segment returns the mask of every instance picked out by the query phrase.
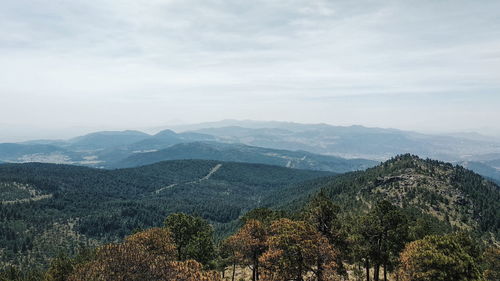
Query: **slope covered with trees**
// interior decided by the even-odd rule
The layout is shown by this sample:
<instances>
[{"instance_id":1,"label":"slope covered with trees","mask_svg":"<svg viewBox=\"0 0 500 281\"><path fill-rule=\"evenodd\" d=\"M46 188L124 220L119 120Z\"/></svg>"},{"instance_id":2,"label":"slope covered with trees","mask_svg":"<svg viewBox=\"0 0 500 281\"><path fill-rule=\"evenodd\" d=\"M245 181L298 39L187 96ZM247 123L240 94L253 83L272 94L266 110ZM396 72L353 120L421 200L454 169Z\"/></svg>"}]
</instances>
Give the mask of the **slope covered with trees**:
<instances>
[{"instance_id":1,"label":"slope covered with trees","mask_svg":"<svg viewBox=\"0 0 500 281\"><path fill-rule=\"evenodd\" d=\"M0 243L2 262L31 265L41 264L62 249L75 249L79 244L94 245L119 239L135 230L160 225L168 213L181 212L199 215L215 224L219 234L223 233L244 212L259 205L260 200L274 190L278 190L284 186L327 175L327 172L305 171L265 165L194 160L160 162L152 165L129 169L103 170L74 166L36 163L24 164L7 164L0 166Z\"/></svg>"},{"instance_id":2,"label":"slope covered with trees","mask_svg":"<svg viewBox=\"0 0 500 281\"><path fill-rule=\"evenodd\" d=\"M211 142L194 142L178 144L162 150L151 152L133 154L129 157L116 163L111 163L109 167L134 167L167 160L190 159L198 159L239 162L254 163L282 166L291 168L330 171L338 173L343 173L358 170L363 170L376 165L380 162L363 159L345 159L338 157L314 154L302 151L292 151L264 148L239 144L231 144Z\"/></svg>"},{"instance_id":3,"label":"slope covered with trees","mask_svg":"<svg viewBox=\"0 0 500 281\"><path fill-rule=\"evenodd\" d=\"M175 247L174 262L197 261L201 266L193 266L195 271L204 274L202 268L218 270L227 277L246 276L255 280L307 280L338 280L348 276L354 280L435 280L455 280L451 273L460 270L471 280L479 280L483 276L496 276L495 247L486 250L487 245L497 245L499 229L498 221L499 187L462 167L409 155L400 155L372 169L336 176L325 173L262 165L211 161L169 161L142 167L109 171L62 165L33 164L0 166L1 188L7 190L0 212L4 262L20 265L42 264L62 250L73 256L78 247L93 248L108 242L115 242L139 229L161 226L165 218L172 213L165 221ZM107 260L119 264L126 261L114 257L121 254L119 247L112 246L108 256L90 258L100 264ZM443 276L432 275L433 269L445 267ZM451 256L453 260L441 260L439 256ZM419 261L422 255L436 258ZM418 279L414 276L426 276L430 278ZM406 275L409 270L418 275ZM196 214L196 217L179 213ZM438 238L425 238L430 235Z\"/></svg>"},{"instance_id":4,"label":"slope covered with trees","mask_svg":"<svg viewBox=\"0 0 500 281\"><path fill-rule=\"evenodd\" d=\"M321 190L340 206L354 211L369 209L376 201L384 199L415 214L430 216L435 219L436 223L460 229L474 231L489 238L498 240L500 236L500 189L498 185L460 166L428 159L422 159L416 156L407 154L392 158L380 165L365 171L348 173L329 179L320 179L287 188L283 195L289 197L285 200L277 200L272 195L264 205L269 206L279 205L285 208L295 209L305 202L306 198L303 194L312 193Z\"/></svg>"},{"instance_id":5,"label":"slope covered with trees","mask_svg":"<svg viewBox=\"0 0 500 281\"><path fill-rule=\"evenodd\" d=\"M404 209L385 201L377 201L370 210L356 214L351 220L342 220L342 215L346 210L333 203L324 193L318 193L297 212L288 213L266 209L254 209L242 217L240 227L236 232L219 243L214 240L213 229L208 222L200 218L180 213L170 215L166 219L163 227L152 228L129 235L122 242L109 244L94 248L86 248L73 255L62 254L52 260L48 269L43 271L20 271L13 266L0 271L0 280L18 281L59 280L133 280L193 280L216 281L228 280L277 281L282 280L305 281L373 280L436 281L493 281L498 275L498 245L487 246L474 239L466 232L443 232L421 236L419 231L411 226L418 222L404 213Z\"/></svg>"}]
</instances>

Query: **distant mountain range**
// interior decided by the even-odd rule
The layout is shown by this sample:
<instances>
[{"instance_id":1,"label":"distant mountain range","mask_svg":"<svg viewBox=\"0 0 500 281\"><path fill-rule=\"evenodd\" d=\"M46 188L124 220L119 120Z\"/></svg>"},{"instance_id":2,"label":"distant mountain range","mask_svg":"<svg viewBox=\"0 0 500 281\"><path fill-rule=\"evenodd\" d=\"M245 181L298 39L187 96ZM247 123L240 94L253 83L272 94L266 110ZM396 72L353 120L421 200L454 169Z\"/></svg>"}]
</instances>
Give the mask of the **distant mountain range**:
<instances>
[{"instance_id":1,"label":"distant mountain range","mask_svg":"<svg viewBox=\"0 0 500 281\"><path fill-rule=\"evenodd\" d=\"M214 141L215 137L198 133L176 133L170 130L164 130L154 135L150 135L139 131L109 131L97 132L74 138L67 140L36 140L20 143L6 143L0 144L0 161L18 163L37 162L84 165L94 167L107 167L109 163L114 163L126 158L135 153L154 151L168 147L177 144L182 143L202 141Z\"/></svg>"},{"instance_id":2,"label":"distant mountain range","mask_svg":"<svg viewBox=\"0 0 500 281\"><path fill-rule=\"evenodd\" d=\"M339 157L315 154L304 151L292 151L264 148L232 143L216 142L217 138L211 135L195 132L176 133L170 130L164 130L154 135L150 135L137 131L98 132L78 137L65 141L53 141L49 140L33 141L16 144L0 144L0 160L17 163L32 162L40 162L66 164L73 164L104 168L117 168L141 166L167 160L196 159L242 162L266 164L294 168L328 171L339 173L365 169L380 163L376 161L363 159L346 159Z\"/></svg>"},{"instance_id":3,"label":"distant mountain range","mask_svg":"<svg viewBox=\"0 0 500 281\"><path fill-rule=\"evenodd\" d=\"M472 133L466 133L447 135L433 135L393 129L371 128L360 126L333 126L325 124L301 124L286 122L274 122L224 120L224 121L172 127L177 132L167 129L153 135L137 131L105 132L97 132L67 140L42 140L11 144L0 144L0 161L9 162L43 162L73 164L104 168L130 167L153 163L157 161L179 159L205 159L270 164L282 166L342 172L364 169L398 154L411 153L424 158L432 158L464 165L489 178L500 181L500 140Z\"/></svg>"},{"instance_id":4,"label":"distant mountain range","mask_svg":"<svg viewBox=\"0 0 500 281\"><path fill-rule=\"evenodd\" d=\"M424 158L430 158L460 164L469 163L468 167L484 176L500 182L500 139L473 133L463 133L436 135L405 131L395 129L371 128L360 126L335 126L324 124L302 124L287 122L278 122L225 120L219 122L215 122L176 127L177 130L190 130L200 133L216 136L219 141L239 143L261 147L292 150L300 150L325 155L334 155L339 157L368 159L382 161L388 159L397 154L411 153Z\"/></svg>"},{"instance_id":5,"label":"distant mountain range","mask_svg":"<svg viewBox=\"0 0 500 281\"><path fill-rule=\"evenodd\" d=\"M432 135L394 129L374 128L359 126L335 126L324 124L302 124L282 122L234 121L229 120L218 123L208 123L190 127L196 132L212 135L223 141L234 142L263 147L292 150L302 150L322 154L334 155L349 158L353 157L384 160L401 153L411 153L425 157L441 159L448 161L468 160L468 157L493 153L500 153L500 140L488 137L481 138L474 134L450 135Z\"/></svg>"},{"instance_id":6,"label":"distant mountain range","mask_svg":"<svg viewBox=\"0 0 500 281\"><path fill-rule=\"evenodd\" d=\"M73 138L66 141L56 140L57 141L45 140L32 141L21 143L27 145L49 145L61 147L73 151L100 151L108 149L131 149L144 150L161 149L178 143L198 141L211 141L216 140L214 136L203 134L190 132L182 133L176 133L171 130L164 130L154 135L151 135L138 131L127 130L129 131L104 131L92 133L86 135Z\"/></svg>"},{"instance_id":7,"label":"distant mountain range","mask_svg":"<svg viewBox=\"0 0 500 281\"><path fill-rule=\"evenodd\" d=\"M458 164L468 169L472 170L485 177L495 181L500 184L500 169L496 168L495 169L496 162L494 162L488 166L487 162L485 163L473 161L465 161L463 162L459 162Z\"/></svg>"}]
</instances>

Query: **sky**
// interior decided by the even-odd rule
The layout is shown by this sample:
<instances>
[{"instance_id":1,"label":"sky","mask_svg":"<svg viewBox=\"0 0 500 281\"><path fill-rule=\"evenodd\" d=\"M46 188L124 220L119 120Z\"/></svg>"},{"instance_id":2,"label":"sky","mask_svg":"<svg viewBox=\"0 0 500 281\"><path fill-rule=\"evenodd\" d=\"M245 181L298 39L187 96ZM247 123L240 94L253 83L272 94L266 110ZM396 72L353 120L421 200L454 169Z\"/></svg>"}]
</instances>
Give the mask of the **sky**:
<instances>
[{"instance_id":1,"label":"sky","mask_svg":"<svg viewBox=\"0 0 500 281\"><path fill-rule=\"evenodd\" d=\"M46 137L65 137L85 131L98 130L151 128L173 124L202 122L231 119L273 120L340 125L359 125L431 132L475 131L500 136L500 1L440 0L399 1L245 0L1 0L0 5L0 140Z\"/></svg>"}]
</instances>

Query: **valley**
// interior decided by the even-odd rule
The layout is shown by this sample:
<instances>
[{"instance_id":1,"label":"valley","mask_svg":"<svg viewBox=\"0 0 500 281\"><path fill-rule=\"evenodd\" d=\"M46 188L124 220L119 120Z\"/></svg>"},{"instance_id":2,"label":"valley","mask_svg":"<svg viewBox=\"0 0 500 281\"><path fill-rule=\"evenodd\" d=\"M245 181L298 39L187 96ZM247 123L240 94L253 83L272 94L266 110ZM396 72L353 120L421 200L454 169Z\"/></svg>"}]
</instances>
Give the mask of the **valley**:
<instances>
[{"instance_id":1,"label":"valley","mask_svg":"<svg viewBox=\"0 0 500 281\"><path fill-rule=\"evenodd\" d=\"M200 215L214 223L220 236L231 231L235 221L248 210L259 207L261 201L275 191L292 184L333 174L328 172L300 170L296 170L274 166L201 160L179 160L158 163L129 169L107 170L65 165L35 163L19 164L5 164L0 167L0 182L2 187L0 213L1 225L0 240L3 262L44 264L48 257L68 247L73 248L78 246L77 242L61 238L58 243L54 242L51 250L40 253L35 250L47 242L35 239L38 233L57 232L60 226L68 226L85 245L94 241L114 241L135 230L160 225L169 213L182 212Z\"/></svg>"},{"instance_id":2,"label":"valley","mask_svg":"<svg viewBox=\"0 0 500 281\"><path fill-rule=\"evenodd\" d=\"M496 138L465 134L435 135L392 129L373 128L358 126L345 127L322 124L303 124L284 122L266 122L227 120L225 121L176 127L177 132L167 129L152 135L137 131L110 131L96 132L66 140L45 140L0 144L0 161L13 163L36 162L67 164L109 169L133 167L169 160L198 159L256 163L274 165L292 168L317 170L341 173L366 169L388 159L397 154L411 153L424 158L430 158L462 165L484 176L496 181L500 181L500 159L500 146Z\"/></svg>"}]
</instances>

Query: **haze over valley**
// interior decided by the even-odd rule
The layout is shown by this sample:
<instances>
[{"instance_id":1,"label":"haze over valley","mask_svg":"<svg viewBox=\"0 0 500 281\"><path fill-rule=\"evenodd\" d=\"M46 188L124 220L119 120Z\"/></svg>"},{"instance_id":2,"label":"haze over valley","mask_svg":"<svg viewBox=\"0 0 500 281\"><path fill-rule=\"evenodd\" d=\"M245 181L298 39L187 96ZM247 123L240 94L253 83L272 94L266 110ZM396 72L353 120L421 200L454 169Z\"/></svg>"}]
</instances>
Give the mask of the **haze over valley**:
<instances>
[{"instance_id":1,"label":"haze over valley","mask_svg":"<svg viewBox=\"0 0 500 281\"><path fill-rule=\"evenodd\" d=\"M224 121L180 126L173 126L178 132L168 129L152 134L132 130L124 131L101 131L65 140L34 140L16 143L0 143L0 161L13 163L38 162L81 165L100 168L111 168L134 167L166 160L199 159L269 164L293 168L329 171L341 173L369 168L398 154L410 153L425 158L436 159L462 165L494 180L500 180L500 142L496 138L473 134L438 135L393 129L371 128L360 126L335 126L324 124L305 124L286 122L276 122L225 120Z\"/></svg>"}]
</instances>

